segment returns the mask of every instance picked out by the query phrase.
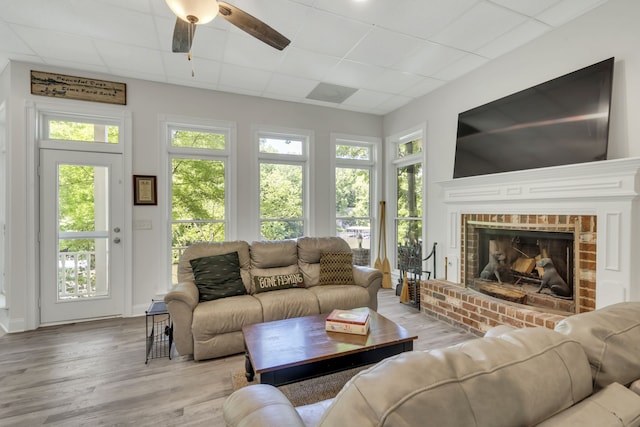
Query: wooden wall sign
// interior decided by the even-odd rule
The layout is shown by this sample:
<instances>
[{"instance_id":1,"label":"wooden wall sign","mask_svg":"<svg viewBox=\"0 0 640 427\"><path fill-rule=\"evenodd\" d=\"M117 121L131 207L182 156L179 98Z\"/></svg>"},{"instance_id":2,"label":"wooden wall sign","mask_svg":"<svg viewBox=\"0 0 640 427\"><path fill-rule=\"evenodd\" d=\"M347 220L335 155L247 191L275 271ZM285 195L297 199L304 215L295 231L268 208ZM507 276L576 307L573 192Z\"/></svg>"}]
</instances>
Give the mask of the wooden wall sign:
<instances>
[{"instance_id":1,"label":"wooden wall sign","mask_svg":"<svg viewBox=\"0 0 640 427\"><path fill-rule=\"evenodd\" d=\"M31 93L36 95L97 102L126 105L126 84L95 79L57 74L43 72L31 70Z\"/></svg>"}]
</instances>

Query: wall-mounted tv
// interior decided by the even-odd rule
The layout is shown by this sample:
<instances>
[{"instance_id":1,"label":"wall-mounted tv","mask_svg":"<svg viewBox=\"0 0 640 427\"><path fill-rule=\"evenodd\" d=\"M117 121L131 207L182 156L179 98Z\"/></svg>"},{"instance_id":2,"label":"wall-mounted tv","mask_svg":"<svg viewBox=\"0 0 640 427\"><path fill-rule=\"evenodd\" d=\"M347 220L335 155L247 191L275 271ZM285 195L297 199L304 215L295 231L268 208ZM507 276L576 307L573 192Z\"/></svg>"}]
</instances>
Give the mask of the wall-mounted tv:
<instances>
[{"instance_id":1,"label":"wall-mounted tv","mask_svg":"<svg viewBox=\"0 0 640 427\"><path fill-rule=\"evenodd\" d=\"M457 178L602 160L606 159L607 153L614 58L606 60L459 114L453 179Z\"/></svg>"}]
</instances>

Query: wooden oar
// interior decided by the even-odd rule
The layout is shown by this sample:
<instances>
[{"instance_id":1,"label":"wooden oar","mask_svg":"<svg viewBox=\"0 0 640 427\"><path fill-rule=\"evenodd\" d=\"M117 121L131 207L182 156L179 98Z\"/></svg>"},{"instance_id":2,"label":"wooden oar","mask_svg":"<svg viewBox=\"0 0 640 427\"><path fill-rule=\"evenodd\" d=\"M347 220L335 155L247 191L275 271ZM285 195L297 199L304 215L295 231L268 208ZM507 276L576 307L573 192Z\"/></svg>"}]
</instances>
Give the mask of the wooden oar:
<instances>
[{"instance_id":1,"label":"wooden oar","mask_svg":"<svg viewBox=\"0 0 640 427\"><path fill-rule=\"evenodd\" d=\"M383 222L382 213L382 203L384 202L380 202L379 229L378 236L378 246L377 257L374 264L374 268L379 270L382 271L381 247L382 235L382 220Z\"/></svg>"},{"instance_id":2,"label":"wooden oar","mask_svg":"<svg viewBox=\"0 0 640 427\"><path fill-rule=\"evenodd\" d=\"M392 288L391 275L391 270L390 263L387 257L387 251L386 228L386 208L384 200L382 203L382 227L383 229L382 234L384 241L384 258L382 264L382 271L383 275L382 282L382 288Z\"/></svg>"}]
</instances>

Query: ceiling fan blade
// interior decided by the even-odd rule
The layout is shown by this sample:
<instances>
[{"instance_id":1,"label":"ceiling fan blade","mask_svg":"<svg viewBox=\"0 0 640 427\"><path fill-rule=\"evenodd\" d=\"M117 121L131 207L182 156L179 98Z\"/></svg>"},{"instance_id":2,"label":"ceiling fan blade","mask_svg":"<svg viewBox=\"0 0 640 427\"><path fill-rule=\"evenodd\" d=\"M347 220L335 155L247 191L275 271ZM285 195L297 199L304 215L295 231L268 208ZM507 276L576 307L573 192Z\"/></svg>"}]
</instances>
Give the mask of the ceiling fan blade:
<instances>
[{"instance_id":1,"label":"ceiling fan blade","mask_svg":"<svg viewBox=\"0 0 640 427\"><path fill-rule=\"evenodd\" d=\"M187 53L190 51L193 40L194 35L196 26L189 23L177 17L174 29L172 44L172 52L177 53Z\"/></svg>"},{"instance_id":2,"label":"ceiling fan blade","mask_svg":"<svg viewBox=\"0 0 640 427\"><path fill-rule=\"evenodd\" d=\"M225 19L237 27L269 45L279 50L283 50L291 41L268 25L251 15L223 1L218 1L219 9L219 14Z\"/></svg>"}]
</instances>

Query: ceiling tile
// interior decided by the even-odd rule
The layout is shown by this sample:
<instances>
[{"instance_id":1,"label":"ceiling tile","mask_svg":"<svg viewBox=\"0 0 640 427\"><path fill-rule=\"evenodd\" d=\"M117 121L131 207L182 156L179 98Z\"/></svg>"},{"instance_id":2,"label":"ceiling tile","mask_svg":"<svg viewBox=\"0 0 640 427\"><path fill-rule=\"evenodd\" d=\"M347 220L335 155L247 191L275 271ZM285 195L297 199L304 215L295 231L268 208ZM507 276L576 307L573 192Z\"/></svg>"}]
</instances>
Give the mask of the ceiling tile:
<instances>
[{"instance_id":1,"label":"ceiling tile","mask_svg":"<svg viewBox=\"0 0 640 427\"><path fill-rule=\"evenodd\" d=\"M343 57L374 27L332 14L315 10L300 31L292 41L293 46L329 56Z\"/></svg>"},{"instance_id":2,"label":"ceiling tile","mask_svg":"<svg viewBox=\"0 0 640 427\"><path fill-rule=\"evenodd\" d=\"M459 60L441 70L432 76L434 78L446 81L450 81L454 80L486 63L489 59L473 54L469 54L464 56Z\"/></svg>"},{"instance_id":3,"label":"ceiling tile","mask_svg":"<svg viewBox=\"0 0 640 427\"><path fill-rule=\"evenodd\" d=\"M179 58L172 53L163 53L162 58L164 66L163 67L169 80L187 81L196 86L199 82L210 84L217 84L219 79L222 62L208 60L200 58L193 58L191 62L184 57ZM192 70L194 74L192 77Z\"/></svg>"},{"instance_id":4,"label":"ceiling tile","mask_svg":"<svg viewBox=\"0 0 640 427\"><path fill-rule=\"evenodd\" d=\"M400 93L400 94L408 97L417 98L422 96L442 86L447 83L445 81L427 77L424 77L420 82L413 86Z\"/></svg>"},{"instance_id":5,"label":"ceiling tile","mask_svg":"<svg viewBox=\"0 0 640 427\"><path fill-rule=\"evenodd\" d=\"M237 34L233 33L228 35L227 41L225 46L223 60L227 63L269 71L275 70L280 64L286 52L275 49L270 46L260 42L253 37L247 34Z\"/></svg>"},{"instance_id":6,"label":"ceiling tile","mask_svg":"<svg viewBox=\"0 0 640 427\"><path fill-rule=\"evenodd\" d=\"M292 47L286 49L284 58L276 71L286 74L314 80L321 80L325 77L329 70L336 66L340 62L339 58L327 56Z\"/></svg>"},{"instance_id":7,"label":"ceiling tile","mask_svg":"<svg viewBox=\"0 0 640 427\"><path fill-rule=\"evenodd\" d=\"M11 29L9 25L5 23L0 21L0 51L14 54L33 55L34 51L22 40L17 36L15 32Z\"/></svg>"},{"instance_id":8,"label":"ceiling tile","mask_svg":"<svg viewBox=\"0 0 640 427\"><path fill-rule=\"evenodd\" d=\"M409 73L388 69L365 83L361 86L366 89L377 90L381 92L392 93L401 93L410 87L415 85L423 79L424 77Z\"/></svg>"},{"instance_id":9,"label":"ceiling tile","mask_svg":"<svg viewBox=\"0 0 640 427\"><path fill-rule=\"evenodd\" d=\"M348 54L346 58L354 61L373 64L386 67L391 65L406 57L420 48L422 42L416 38L379 28L375 28L366 35Z\"/></svg>"},{"instance_id":10,"label":"ceiling tile","mask_svg":"<svg viewBox=\"0 0 640 427\"><path fill-rule=\"evenodd\" d=\"M93 38L113 41L150 48L159 49L156 31L153 16L148 13L143 13L127 8L115 7L110 4L96 1L76 0L71 0L72 7L77 19L71 24L74 32Z\"/></svg>"},{"instance_id":11,"label":"ceiling tile","mask_svg":"<svg viewBox=\"0 0 640 427\"><path fill-rule=\"evenodd\" d=\"M430 42L423 42L421 48L412 55L393 65L392 68L402 71L425 76L430 76L464 56L466 52L457 49Z\"/></svg>"},{"instance_id":12,"label":"ceiling tile","mask_svg":"<svg viewBox=\"0 0 640 427\"><path fill-rule=\"evenodd\" d=\"M561 0L492 0L490 1L522 14L532 17L538 14L561 1Z\"/></svg>"},{"instance_id":13,"label":"ceiling tile","mask_svg":"<svg viewBox=\"0 0 640 427\"><path fill-rule=\"evenodd\" d=\"M248 68L230 64L223 64L221 71L219 85L231 87L238 89L244 89L249 92L263 92L271 77L271 73L265 71Z\"/></svg>"},{"instance_id":14,"label":"ceiling tile","mask_svg":"<svg viewBox=\"0 0 640 427\"><path fill-rule=\"evenodd\" d=\"M305 98L307 95L318 83L317 81L278 74L274 74L268 84L264 91L267 94L280 94L288 97Z\"/></svg>"},{"instance_id":15,"label":"ceiling tile","mask_svg":"<svg viewBox=\"0 0 640 427\"><path fill-rule=\"evenodd\" d=\"M397 109L405 105L414 99L400 95L396 95L381 103L375 108L384 111L392 111Z\"/></svg>"},{"instance_id":16,"label":"ceiling tile","mask_svg":"<svg viewBox=\"0 0 640 427\"><path fill-rule=\"evenodd\" d=\"M176 18L163 0L0 0L0 67L9 60L53 65L72 69L123 76L291 101L375 114L384 114L465 74L492 58L497 58L608 0L393 0L358 2L349 0L228 0L234 5L256 17L291 39L291 43L283 52L272 49L220 17L197 28L190 61L182 54L171 53L171 41ZM307 89L321 82L352 87L358 91L342 104L322 103L301 97Z\"/></svg>"},{"instance_id":17,"label":"ceiling tile","mask_svg":"<svg viewBox=\"0 0 640 427\"><path fill-rule=\"evenodd\" d=\"M383 68L366 64L346 60L342 61L328 73L324 80L331 83L352 87L361 87L380 75L384 70Z\"/></svg>"},{"instance_id":18,"label":"ceiling tile","mask_svg":"<svg viewBox=\"0 0 640 427\"><path fill-rule=\"evenodd\" d=\"M354 94L342 103L343 105L348 106L364 107L369 108L373 108L381 104L394 96L387 93L383 93L365 89L361 89Z\"/></svg>"},{"instance_id":19,"label":"ceiling tile","mask_svg":"<svg viewBox=\"0 0 640 427\"><path fill-rule=\"evenodd\" d=\"M526 17L490 3L483 2L478 4L433 37L434 41L453 47L468 51L472 51L486 44L500 35L519 25L525 21Z\"/></svg>"},{"instance_id":20,"label":"ceiling tile","mask_svg":"<svg viewBox=\"0 0 640 427\"><path fill-rule=\"evenodd\" d=\"M518 47L523 45L549 31L553 28L536 20L528 20L528 21L495 39L486 45L476 50L475 53L488 58L496 58Z\"/></svg>"},{"instance_id":21,"label":"ceiling tile","mask_svg":"<svg viewBox=\"0 0 640 427\"><path fill-rule=\"evenodd\" d=\"M561 2L538 15L537 16L538 19L547 24L555 27L559 26L573 19L577 16L586 12L606 2L606 0L562 0Z\"/></svg>"},{"instance_id":22,"label":"ceiling tile","mask_svg":"<svg viewBox=\"0 0 640 427\"><path fill-rule=\"evenodd\" d=\"M125 46L121 44L102 40L97 40L95 45L100 56L109 67L111 69L127 70L146 73L159 76L164 75L162 56L160 51L130 46Z\"/></svg>"},{"instance_id":23,"label":"ceiling tile","mask_svg":"<svg viewBox=\"0 0 640 427\"><path fill-rule=\"evenodd\" d=\"M83 62L92 65L104 65L103 61L97 53L92 40L82 36L75 35L14 25L12 29L25 43L29 44L34 52L44 59L49 58L61 61ZM69 49L70 45L74 48Z\"/></svg>"}]
</instances>

